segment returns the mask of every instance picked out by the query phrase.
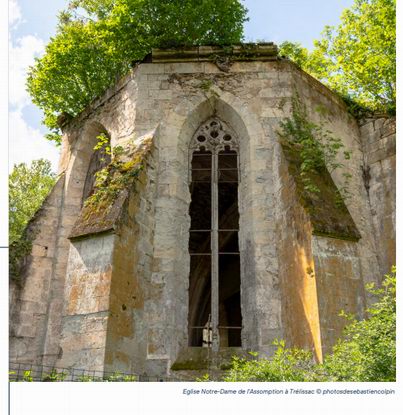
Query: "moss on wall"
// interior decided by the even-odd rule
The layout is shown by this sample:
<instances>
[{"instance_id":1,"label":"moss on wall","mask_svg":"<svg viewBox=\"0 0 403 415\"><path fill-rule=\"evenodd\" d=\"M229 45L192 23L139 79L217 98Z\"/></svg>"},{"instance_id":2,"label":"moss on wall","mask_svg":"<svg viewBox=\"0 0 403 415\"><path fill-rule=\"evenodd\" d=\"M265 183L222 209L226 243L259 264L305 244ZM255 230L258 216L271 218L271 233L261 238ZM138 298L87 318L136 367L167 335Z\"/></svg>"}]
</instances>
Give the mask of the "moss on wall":
<instances>
[{"instance_id":1,"label":"moss on wall","mask_svg":"<svg viewBox=\"0 0 403 415\"><path fill-rule=\"evenodd\" d=\"M319 191L314 193L305 191L303 182L301 176L301 165L302 161L298 151L298 146L289 144L282 142L283 151L287 161L289 173L293 176L300 201L309 215L313 229L313 234L355 241L359 240L361 236L335 184L326 168L323 168L319 171L313 171L309 173L309 179L316 187Z\"/></svg>"},{"instance_id":2,"label":"moss on wall","mask_svg":"<svg viewBox=\"0 0 403 415\"><path fill-rule=\"evenodd\" d=\"M152 137L148 137L137 146L126 161L121 161L119 157L114 158L108 166L97 173L97 178L93 192L86 200L78 218L69 236L70 239L107 231L114 229L116 223L120 217L122 208L129 194L130 189L132 189L145 165L146 157L150 150L152 145Z\"/></svg>"}]
</instances>

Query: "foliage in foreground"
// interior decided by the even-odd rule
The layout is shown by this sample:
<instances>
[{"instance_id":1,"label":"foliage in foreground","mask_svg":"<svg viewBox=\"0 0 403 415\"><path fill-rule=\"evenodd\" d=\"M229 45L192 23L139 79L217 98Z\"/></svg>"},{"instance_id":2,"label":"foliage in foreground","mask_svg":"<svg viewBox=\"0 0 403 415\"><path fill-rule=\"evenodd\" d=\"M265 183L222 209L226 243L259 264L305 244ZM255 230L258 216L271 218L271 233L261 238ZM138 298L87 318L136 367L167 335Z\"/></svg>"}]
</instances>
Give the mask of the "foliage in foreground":
<instances>
[{"instance_id":1,"label":"foliage in foreground","mask_svg":"<svg viewBox=\"0 0 403 415\"><path fill-rule=\"evenodd\" d=\"M279 382L292 381L297 382L310 381L314 381L314 363L311 352L302 350L296 348L288 349L285 346L285 342L276 340L274 343L277 347L276 353L269 359L257 359L258 353L250 353L257 360L248 360L243 358L233 357L232 368L223 380L229 382L238 382L261 381Z\"/></svg>"},{"instance_id":2,"label":"foliage in foreground","mask_svg":"<svg viewBox=\"0 0 403 415\"><path fill-rule=\"evenodd\" d=\"M344 97L353 108L356 113L366 109L381 111L385 113L395 113L396 99L396 0L355 0L352 7L343 11L340 25L336 27L326 26L322 34L322 38L314 42L314 50L310 52L297 43L287 42L282 43L280 47L280 54L287 56L303 69L324 83Z\"/></svg>"},{"instance_id":3,"label":"foliage in foreground","mask_svg":"<svg viewBox=\"0 0 403 415\"><path fill-rule=\"evenodd\" d=\"M376 289L372 286L367 287L370 293L378 297L378 301L367 310L369 318L359 321L350 316L346 316L350 321L344 332L344 337L337 342L331 354L325 357L323 364L315 364L311 352L296 349L287 349L283 341L276 341L277 350L271 359L259 359L251 360L234 358L232 367L223 380L230 382L239 381L269 381L273 382L286 381L317 381L321 382L330 381L392 382L396 380L396 279L395 268L390 275L385 276L381 289ZM201 380L209 380L205 378Z\"/></svg>"},{"instance_id":4,"label":"foliage in foreground","mask_svg":"<svg viewBox=\"0 0 403 415\"><path fill-rule=\"evenodd\" d=\"M155 47L169 47L214 44L226 45L240 42L243 37L243 24L246 19L246 10L239 0L103 0L71 0L67 9L59 15L58 32L46 47L45 55L30 68L26 85L34 103L44 111L44 124L53 131L46 137L59 143L60 139L56 116L62 112L75 116L82 111L89 102L101 94L120 77L128 72L133 61L141 61Z\"/></svg>"},{"instance_id":5,"label":"foliage in foreground","mask_svg":"<svg viewBox=\"0 0 403 415\"><path fill-rule=\"evenodd\" d=\"M345 339L339 341L334 348L332 354L325 359L323 366L324 375L330 380L339 381L363 381L367 382L380 381L396 381L396 272L394 267L390 275L386 275L381 288L376 289L373 285L369 287L370 293L378 297L378 301L368 309L369 318L361 321L356 320L351 316L347 316L350 321L345 330Z\"/></svg>"},{"instance_id":6,"label":"foliage in foreground","mask_svg":"<svg viewBox=\"0 0 403 415\"><path fill-rule=\"evenodd\" d=\"M21 378L17 379L17 374L14 370L9 372L9 382L17 382L15 381L23 382L32 382L36 381L47 382L61 382L65 381L68 376L68 372L53 369L48 373L43 373L40 379L34 379L33 374L31 370L25 370L22 375ZM89 375L83 374L74 379L74 381L83 382L133 382L138 381L139 377L137 375L133 375L123 374L119 372L116 372L107 376L103 376Z\"/></svg>"}]
</instances>

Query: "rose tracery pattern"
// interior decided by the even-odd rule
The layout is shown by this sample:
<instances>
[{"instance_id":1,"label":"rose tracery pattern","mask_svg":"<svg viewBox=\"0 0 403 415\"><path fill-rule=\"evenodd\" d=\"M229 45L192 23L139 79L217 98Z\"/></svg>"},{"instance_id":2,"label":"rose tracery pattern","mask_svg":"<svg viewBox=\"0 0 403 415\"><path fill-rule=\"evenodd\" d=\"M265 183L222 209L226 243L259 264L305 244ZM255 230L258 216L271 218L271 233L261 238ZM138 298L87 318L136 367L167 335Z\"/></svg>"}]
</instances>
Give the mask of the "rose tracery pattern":
<instances>
[{"instance_id":1,"label":"rose tracery pattern","mask_svg":"<svg viewBox=\"0 0 403 415\"><path fill-rule=\"evenodd\" d=\"M200 126L194 135L190 145L190 150L197 151L210 151L213 153L217 153L224 150L231 150L238 151L238 141L235 134L229 126L217 118L211 118Z\"/></svg>"}]
</instances>

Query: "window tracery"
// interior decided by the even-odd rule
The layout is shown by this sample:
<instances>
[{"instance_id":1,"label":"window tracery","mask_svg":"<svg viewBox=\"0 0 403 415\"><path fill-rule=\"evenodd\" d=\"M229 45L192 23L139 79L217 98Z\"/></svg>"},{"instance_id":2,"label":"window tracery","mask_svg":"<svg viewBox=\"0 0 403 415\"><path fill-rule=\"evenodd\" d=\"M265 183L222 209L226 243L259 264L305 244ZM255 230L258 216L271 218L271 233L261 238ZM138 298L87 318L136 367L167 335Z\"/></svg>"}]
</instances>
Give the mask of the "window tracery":
<instances>
[{"instance_id":1,"label":"window tracery","mask_svg":"<svg viewBox=\"0 0 403 415\"><path fill-rule=\"evenodd\" d=\"M240 301L240 257L238 240L239 222L238 199L238 167L239 161L238 152L239 146L237 137L229 126L217 118L212 118L200 126L191 140L189 151L189 177L192 199L189 210L191 221L189 244L189 253L191 258L189 284L189 345L215 348L241 345L241 333L242 321Z\"/></svg>"}]
</instances>

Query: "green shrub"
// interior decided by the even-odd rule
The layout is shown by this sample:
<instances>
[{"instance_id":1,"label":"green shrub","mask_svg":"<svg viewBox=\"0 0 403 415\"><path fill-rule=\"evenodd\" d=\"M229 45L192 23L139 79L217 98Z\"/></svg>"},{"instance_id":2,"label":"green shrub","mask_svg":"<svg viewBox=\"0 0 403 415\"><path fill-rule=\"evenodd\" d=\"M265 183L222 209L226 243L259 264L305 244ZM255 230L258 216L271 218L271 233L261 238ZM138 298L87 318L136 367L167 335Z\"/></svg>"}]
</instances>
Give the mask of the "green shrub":
<instances>
[{"instance_id":1,"label":"green shrub","mask_svg":"<svg viewBox=\"0 0 403 415\"><path fill-rule=\"evenodd\" d=\"M267 381L274 382L320 381L377 382L391 382L396 381L396 271L394 266L391 273L385 276L381 288L376 289L373 285L367 286L368 291L378 299L367 311L368 318L360 321L342 312L349 322L345 329L343 338L338 341L334 347L332 353L326 356L322 364L315 363L311 353L300 349L289 349L285 347L285 341L274 341L278 348L272 357L259 359L257 353L252 353L253 360L234 357L232 367L222 380L229 382ZM200 380L210 380L206 377Z\"/></svg>"}]
</instances>

